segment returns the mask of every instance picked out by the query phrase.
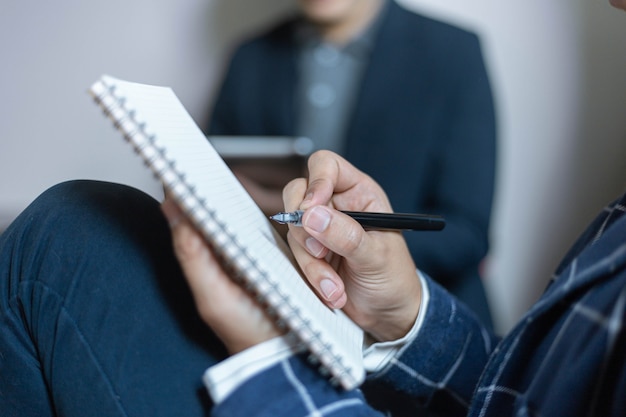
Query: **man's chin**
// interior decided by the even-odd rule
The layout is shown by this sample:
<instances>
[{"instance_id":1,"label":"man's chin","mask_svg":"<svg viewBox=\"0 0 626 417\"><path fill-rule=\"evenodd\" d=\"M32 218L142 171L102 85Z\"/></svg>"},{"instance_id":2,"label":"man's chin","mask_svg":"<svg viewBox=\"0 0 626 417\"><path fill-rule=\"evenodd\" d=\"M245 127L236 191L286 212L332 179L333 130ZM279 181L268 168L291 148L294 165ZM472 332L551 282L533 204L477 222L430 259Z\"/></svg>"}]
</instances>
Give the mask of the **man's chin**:
<instances>
[{"instance_id":1,"label":"man's chin","mask_svg":"<svg viewBox=\"0 0 626 417\"><path fill-rule=\"evenodd\" d=\"M626 0L609 0L609 1L612 6L626 11Z\"/></svg>"}]
</instances>

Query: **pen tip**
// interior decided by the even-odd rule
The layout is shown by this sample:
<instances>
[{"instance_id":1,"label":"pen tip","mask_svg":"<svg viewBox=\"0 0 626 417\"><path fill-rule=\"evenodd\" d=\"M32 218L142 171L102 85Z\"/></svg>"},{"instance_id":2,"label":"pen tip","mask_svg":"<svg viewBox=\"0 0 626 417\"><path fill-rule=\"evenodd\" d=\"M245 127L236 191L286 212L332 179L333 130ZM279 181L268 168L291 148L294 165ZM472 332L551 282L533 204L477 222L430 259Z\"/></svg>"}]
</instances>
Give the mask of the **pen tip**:
<instances>
[{"instance_id":1,"label":"pen tip","mask_svg":"<svg viewBox=\"0 0 626 417\"><path fill-rule=\"evenodd\" d=\"M279 223L283 224L293 222L297 219L293 219L293 214L291 213L284 212L280 212L276 214L269 217L272 220Z\"/></svg>"},{"instance_id":2,"label":"pen tip","mask_svg":"<svg viewBox=\"0 0 626 417\"><path fill-rule=\"evenodd\" d=\"M282 223L284 219L284 217L282 213L279 213L269 216L269 219L277 222Z\"/></svg>"}]
</instances>

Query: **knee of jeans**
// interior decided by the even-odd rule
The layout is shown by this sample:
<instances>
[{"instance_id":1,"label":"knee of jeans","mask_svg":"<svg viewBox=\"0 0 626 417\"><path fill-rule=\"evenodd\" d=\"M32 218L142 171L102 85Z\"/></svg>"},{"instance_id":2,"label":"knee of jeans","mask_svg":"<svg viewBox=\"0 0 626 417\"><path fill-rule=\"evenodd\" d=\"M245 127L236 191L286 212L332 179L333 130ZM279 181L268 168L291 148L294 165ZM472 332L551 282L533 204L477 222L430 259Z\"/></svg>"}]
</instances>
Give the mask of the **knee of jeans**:
<instances>
[{"instance_id":1,"label":"knee of jeans","mask_svg":"<svg viewBox=\"0 0 626 417\"><path fill-rule=\"evenodd\" d=\"M141 216L128 213L147 211L158 212L158 203L141 192L126 186L96 181L69 181L54 186L45 191L28 206L0 236L0 280L3 284L0 289L0 300L14 298L25 281L37 281L45 285L55 285L61 281L63 286L72 273L85 265L88 258L100 259L113 248L127 249L131 246L125 236L134 232L128 228Z\"/></svg>"},{"instance_id":2,"label":"knee of jeans","mask_svg":"<svg viewBox=\"0 0 626 417\"><path fill-rule=\"evenodd\" d=\"M67 275L81 268L111 267L116 264L138 263L140 259L154 259L171 250L168 226L156 200L139 190L127 186L105 182L78 180L58 184L45 191L19 216L0 238L0 261L11 265L11 269L21 271L19 280L34 278L48 280L47 276L52 276L51 271L61 271Z\"/></svg>"},{"instance_id":3,"label":"knee of jeans","mask_svg":"<svg viewBox=\"0 0 626 417\"><path fill-rule=\"evenodd\" d=\"M144 192L128 186L107 182L88 180L74 180L58 184L43 192L15 221L7 230L5 238L23 238L35 243L47 242L47 244L68 245L72 242L104 243L108 239L118 239L122 236L139 236L148 234L151 228L162 229L166 223L159 209L159 203Z\"/></svg>"}]
</instances>

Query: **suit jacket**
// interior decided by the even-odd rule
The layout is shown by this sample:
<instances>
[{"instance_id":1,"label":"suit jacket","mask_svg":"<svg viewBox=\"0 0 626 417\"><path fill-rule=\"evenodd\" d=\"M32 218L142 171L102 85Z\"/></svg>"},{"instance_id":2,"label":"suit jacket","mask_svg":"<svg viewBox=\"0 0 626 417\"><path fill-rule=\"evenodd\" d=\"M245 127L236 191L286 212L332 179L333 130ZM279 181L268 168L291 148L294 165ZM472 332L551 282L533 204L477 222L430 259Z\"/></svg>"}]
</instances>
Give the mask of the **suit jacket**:
<instances>
[{"instance_id":1,"label":"suit jacket","mask_svg":"<svg viewBox=\"0 0 626 417\"><path fill-rule=\"evenodd\" d=\"M447 222L446 229L440 232L406 234L407 241L418 266L468 303L484 320L489 320L489 311L477 268L488 250L488 231L494 183L495 148L495 119L491 91L478 40L474 34L408 11L391 0L382 18L348 129L346 149L342 153L346 159L378 181L386 191L396 212L425 212L445 215ZM234 54L215 104L208 133L216 135L294 135L297 48L294 36L297 19L282 24L264 35L243 44Z\"/></svg>"},{"instance_id":2,"label":"suit jacket","mask_svg":"<svg viewBox=\"0 0 626 417\"><path fill-rule=\"evenodd\" d=\"M566 256L544 294L507 336L500 341L480 325L470 313L436 284L430 280L431 301L427 308L425 321L416 340L404 348L376 378L447 416L580 416L623 416L626 409L626 194L601 213ZM312 415L345 417L379 415L366 405L358 391L346 392L332 388L303 358L295 357L281 363L249 380L214 410L213 416L281 416Z\"/></svg>"}]
</instances>

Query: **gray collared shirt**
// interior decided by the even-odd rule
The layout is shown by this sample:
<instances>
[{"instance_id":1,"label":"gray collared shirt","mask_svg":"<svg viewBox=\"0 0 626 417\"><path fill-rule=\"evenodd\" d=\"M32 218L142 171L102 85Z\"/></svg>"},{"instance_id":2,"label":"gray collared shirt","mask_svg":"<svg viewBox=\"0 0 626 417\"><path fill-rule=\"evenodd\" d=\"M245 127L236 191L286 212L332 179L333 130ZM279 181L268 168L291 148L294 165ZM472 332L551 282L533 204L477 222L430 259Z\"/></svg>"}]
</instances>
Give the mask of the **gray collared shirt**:
<instances>
[{"instance_id":1,"label":"gray collared shirt","mask_svg":"<svg viewBox=\"0 0 626 417\"><path fill-rule=\"evenodd\" d=\"M365 30L345 45L339 46L328 42L324 42L312 27L304 23L297 34L299 48L298 63L299 78L296 93L297 112L296 129L297 135L311 138L316 149L326 149L341 153L344 148L346 131L354 104L357 98L359 86L373 46L375 34L385 8L384 4L377 16Z\"/></svg>"}]
</instances>

